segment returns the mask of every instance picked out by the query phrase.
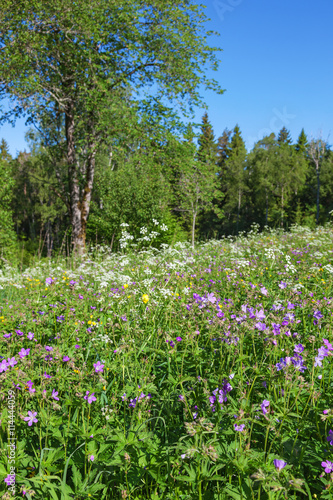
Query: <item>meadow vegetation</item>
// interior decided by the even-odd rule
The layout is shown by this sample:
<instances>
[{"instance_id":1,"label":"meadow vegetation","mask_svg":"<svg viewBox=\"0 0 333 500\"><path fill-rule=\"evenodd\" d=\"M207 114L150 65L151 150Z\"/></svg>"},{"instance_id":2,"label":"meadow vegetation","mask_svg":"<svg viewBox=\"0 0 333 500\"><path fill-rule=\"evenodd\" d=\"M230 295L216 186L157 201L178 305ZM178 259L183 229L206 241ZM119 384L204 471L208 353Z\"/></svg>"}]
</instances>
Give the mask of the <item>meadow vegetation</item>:
<instances>
[{"instance_id":1,"label":"meadow vegetation","mask_svg":"<svg viewBox=\"0 0 333 500\"><path fill-rule=\"evenodd\" d=\"M1 308L0 313L1 337L0 380L1 387L0 470L0 498L14 498L11 494L8 401L15 401L15 432L16 498L39 499L217 499L333 499L333 383L332 364L333 344L332 325L333 227L329 224L312 230L295 225L289 233L278 230L267 230L259 234L255 224L249 233L196 245L194 250L188 242L154 248L155 234L143 232L140 242L131 239L124 226L121 253L110 253L107 247L95 246L82 258L45 260L20 272L8 265L0 273ZM156 222L156 233L163 231Z\"/></svg>"}]
</instances>

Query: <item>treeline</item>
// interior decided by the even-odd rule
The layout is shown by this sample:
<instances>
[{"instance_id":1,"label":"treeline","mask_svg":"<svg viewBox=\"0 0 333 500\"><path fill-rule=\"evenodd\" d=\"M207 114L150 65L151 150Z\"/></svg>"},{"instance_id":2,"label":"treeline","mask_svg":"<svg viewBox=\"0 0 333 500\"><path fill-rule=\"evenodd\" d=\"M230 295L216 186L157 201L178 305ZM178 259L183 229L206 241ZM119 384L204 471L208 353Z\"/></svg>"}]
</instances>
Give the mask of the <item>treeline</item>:
<instances>
[{"instance_id":1,"label":"treeline","mask_svg":"<svg viewBox=\"0 0 333 500\"><path fill-rule=\"evenodd\" d=\"M86 230L86 241L91 244L105 244L118 251L122 223L129 224L129 232L139 238L141 228L154 229L154 219L166 225L169 229L157 238L157 243L169 243L180 239L203 240L248 231L254 222L261 226L288 228L295 223L311 226L328 222L333 205L333 152L323 138L308 139L303 129L294 145L287 130L282 128L277 137L273 134L262 139L248 153L238 125L231 131L226 129L216 140L206 112L196 135L192 126L183 126L174 115L165 115L166 109L159 108L154 115L137 115L123 133L119 132L98 151L95 160L95 175ZM70 253L71 247L70 185L62 130L57 135L53 123L41 122L39 130L31 130L27 135L31 152L21 152L14 160L10 155L4 138L0 145L0 245L2 258L17 255L18 245L26 262L33 256L51 256L59 252ZM87 174L85 155L77 152L81 186Z\"/></svg>"}]
</instances>

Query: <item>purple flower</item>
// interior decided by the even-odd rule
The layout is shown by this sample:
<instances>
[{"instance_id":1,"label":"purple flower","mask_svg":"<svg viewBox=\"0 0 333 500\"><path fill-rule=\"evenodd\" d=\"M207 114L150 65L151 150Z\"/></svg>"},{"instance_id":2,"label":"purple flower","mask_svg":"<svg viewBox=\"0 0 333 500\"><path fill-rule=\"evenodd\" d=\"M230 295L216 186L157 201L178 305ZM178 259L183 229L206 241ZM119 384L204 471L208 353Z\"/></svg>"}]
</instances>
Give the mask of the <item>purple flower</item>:
<instances>
[{"instance_id":1,"label":"purple flower","mask_svg":"<svg viewBox=\"0 0 333 500\"><path fill-rule=\"evenodd\" d=\"M27 334L28 341L29 340L33 340L34 336L34 333L30 332Z\"/></svg>"},{"instance_id":2,"label":"purple flower","mask_svg":"<svg viewBox=\"0 0 333 500\"><path fill-rule=\"evenodd\" d=\"M329 434L327 438L327 440L332 447L333 445L333 431L331 430L329 430Z\"/></svg>"},{"instance_id":3,"label":"purple flower","mask_svg":"<svg viewBox=\"0 0 333 500\"><path fill-rule=\"evenodd\" d=\"M319 319L323 317L323 314L319 311L315 311L313 315L314 318Z\"/></svg>"},{"instance_id":4,"label":"purple flower","mask_svg":"<svg viewBox=\"0 0 333 500\"><path fill-rule=\"evenodd\" d=\"M90 455L88 458L90 461L94 461L95 458L94 455Z\"/></svg>"},{"instance_id":5,"label":"purple flower","mask_svg":"<svg viewBox=\"0 0 333 500\"><path fill-rule=\"evenodd\" d=\"M26 349L22 348L20 352L19 350L19 354L18 352L20 358L23 359L24 357L29 355L30 349L31 348Z\"/></svg>"},{"instance_id":6,"label":"purple flower","mask_svg":"<svg viewBox=\"0 0 333 500\"><path fill-rule=\"evenodd\" d=\"M80 293L78 298L82 300L84 298Z\"/></svg>"},{"instance_id":7,"label":"purple flower","mask_svg":"<svg viewBox=\"0 0 333 500\"><path fill-rule=\"evenodd\" d=\"M280 459L274 459L273 461L275 468L279 471L281 471L287 464L287 463Z\"/></svg>"},{"instance_id":8,"label":"purple flower","mask_svg":"<svg viewBox=\"0 0 333 500\"><path fill-rule=\"evenodd\" d=\"M56 396L58 396L58 392L53 389L52 392L52 398L58 401L59 401L59 398Z\"/></svg>"},{"instance_id":9,"label":"purple flower","mask_svg":"<svg viewBox=\"0 0 333 500\"><path fill-rule=\"evenodd\" d=\"M46 285L50 285L52 284L54 280L50 277L48 277L47 279L46 277L45 283Z\"/></svg>"},{"instance_id":10,"label":"purple flower","mask_svg":"<svg viewBox=\"0 0 333 500\"><path fill-rule=\"evenodd\" d=\"M302 344L299 344L295 346L294 351L295 353L299 354L303 352L304 350L304 348Z\"/></svg>"},{"instance_id":11,"label":"purple flower","mask_svg":"<svg viewBox=\"0 0 333 500\"><path fill-rule=\"evenodd\" d=\"M235 431L237 431L242 432L245 428L245 424L243 424L237 425L235 422L234 427Z\"/></svg>"},{"instance_id":12,"label":"purple flower","mask_svg":"<svg viewBox=\"0 0 333 500\"><path fill-rule=\"evenodd\" d=\"M176 341L181 342L182 340L182 338L180 337L176 337Z\"/></svg>"},{"instance_id":13,"label":"purple flower","mask_svg":"<svg viewBox=\"0 0 333 500\"><path fill-rule=\"evenodd\" d=\"M4 334L3 337L5 338L9 338L13 335L10 333L6 334Z\"/></svg>"},{"instance_id":14,"label":"purple flower","mask_svg":"<svg viewBox=\"0 0 333 500\"><path fill-rule=\"evenodd\" d=\"M68 283L72 286L74 286L77 282L73 280L72 280Z\"/></svg>"},{"instance_id":15,"label":"purple flower","mask_svg":"<svg viewBox=\"0 0 333 500\"><path fill-rule=\"evenodd\" d=\"M79 349L81 347L77 344L73 347L75 347L75 349Z\"/></svg>"},{"instance_id":16,"label":"purple flower","mask_svg":"<svg viewBox=\"0 0 333 500\"><path fill-rule=\"evenodd\" d=\"M89 391L86 391L86 396L85 394L84 399L88 401L89 404L93 403L92 402L97 400L97 398L93 395L96 393L91 393L89 396Z\"/></svg>"},{"instance_id":17,"label":"purple flower","mask_svg":"<svg viewBox=\"0 0 333 500\"><path fill-rule=\"evenodd\" d=\"M287 287L287 284L286 283L281 281L279 285L278 285L280 289L283 289Z\"/></svg>"},{"instance_id":18,"label":"purple flower","mask_svg":"<svg viewBox=\"0 0 333 500\"><path fill-rule=\"evenodd\" d=\"M323 339L323 342L328 350L333 350L333 347L331 343L328 343L330 342L326 339Z\"/></svg>"},{"instance_id":19,"label":"purple flower","mask_svg":"<svg viewBox=\"0 0 333 500\"><path fill-rule=\"evenodd\" d=\"M261 293L266 296L267 296L268 292L266 288L265 287L261 287L263 288L260 288Z\"/></svg>"},{"instance_id":20,"label":"purple flower","mask_svg":"<svg viewBox=\"0 0 333 500\"><path fill-rule=\"evenodd\" d=\"M1 373L7 370L8 369L8 365L6 360L4 359L3 359L0 364L0 373Z\"/></svg>"},{"instance_id":21,"label":"purple flower","mask_svg":"<svg viewBox=\"0 0 333 500\"><path fill-rule=\"evenodd\" d=\"M17 364L17 362L15 358L16 357L11 357L13 358L8 358L8 362L7 360L8 366L13 367Z\"/></svg>"},{"instance_id":22,"label":"purple flower","mask_svg":"<svg viewBox=\"0 0 333 500\"><path fill-rule=\"evenodd\" d=\"M53 347L49 346L45 346L45 350L49 352L51 352L53 349Z\"/></svg>"},{"instance_id":23,"label":"purple flower","mask_svg":"<svg viewBox=\"0 0 333 500\"><path fill-rule=\"evenodd\" d=\"M264 323L259 322L255 324L255 328L261 331L267 330L266 329L266 324Z\"/></svg>"},{"instance_id":24,"label":"purple flower","mask_svg":"<svg viewBox=\"0 0 333 500\"><path fill-rule=\"evenodd\" d=\"M103 372L103 369L105 365L100 363L100 361L96 362L98 363L93 364L96 373Z\"/></svg>"},{"instance_id":25,"label":"purple flower","mask_svg":"<svg viewBox=\"0 0 333 500\"><path fill-rule=\"evenodd\" d=\"M16 332L18 336L22 336L25 334L23 332L18 329L19 330L15 330L15 332Z\"/></svg>"},{"instance_id":26,"label":"purple flower","mask_svg":"<svg viewBox=\"0 0 333 500\"><path fill-rule=\"evenodd\" d=\"M7 485L8 486L14 485L15 483L15 474L10 475L10 473L4 480L4 481Z\"/></svg>"},{"instance_id":27,"label":"purple flower","mask_svg":"<svg viewBox=\"0 0 333 500\"><path fill-rule=\"evenodd\" d=\"M62 361L65 362L69 361L71 359L66 355L64 356L63 357Z\"/></svg>"},{"instance_id":28,"label":"purple flower","mask_svg":"<svg viewBox=\"0 0 333 500\"><path fill-rule=\"evenodd\" d=\"M47 378L51 378L51 375L48 375L45 371L44 373L44 377Z\"/></svg>"},{"instance_id":29,"label":"purple flower","mask_svg":"<svg viewBox=\"0 0 333 500\"><path fill-rule=\"evenodd\" d=\"M263 309L261 309L258 313L258 310L255 314L255 315L258 320L262 320L266 317Z\"/></svg>"},{"instance_id":30,"label":"purple flower","mask_svg":"<svg viewBox=\"0 0 333 500\"><path fill-rule=\"evenodd\" d=\"M261 403L261 408L264 415L266 415L268 412L267 408L269 407L270 403L268 400L263 400L262 405Z\"/></svg>"},{"instance_id":31,"label":"purple flower","mask_svg":"<svg viewBox=\"0 0 333 500\"><path fill-rule=\"evenodd\" d=\"M27 383L27 387L30 393L32 393L36 392L36 391L35 387L34 389L32 388L33 384L33 383L30 379Z\"/></svg>"},{"instance_id":32,"label":"purple flower","mask_svg":"<svg viewBox=\"0 0 333 500\"><path fill-rule=\"evenodd\" d=\"M127 322L127 318L126 315L122 315L124 316L121 316L122 321Z\"/></svg>"},{"instance_id":33,"label":"purple flower","mask_svg":"<svg viewBox=\"0 0 333 500\"><path fill-rule=\"evenodd\" d=\"M37 423L38 421L38 419L34 418L37 416L37 412L34 412L28 411L28 416L23 419L28 422L28 426L32 426L33 423Z\"/></svg>"},{"instance_id":34,"label":"purple flower","mask_svg":"<svg viewBox=\"0 0 333 500\"><path fill-rule=\"evenodd\" d=\"M324 469L326 473L330 473L333 472L333 462L331 462L327 460L326 462L322 462L321 464Z\"/></svg>"},{"instance_id":35,"label":"purple flower","mask_svg":"<svg viewBox=\"0 0 333 500\"><path fill-rule=\"evenodd\" d=\"M180 401L185 401L185 397L183 395L179 395L178 397Z\"/></svg>"}]
</instances>

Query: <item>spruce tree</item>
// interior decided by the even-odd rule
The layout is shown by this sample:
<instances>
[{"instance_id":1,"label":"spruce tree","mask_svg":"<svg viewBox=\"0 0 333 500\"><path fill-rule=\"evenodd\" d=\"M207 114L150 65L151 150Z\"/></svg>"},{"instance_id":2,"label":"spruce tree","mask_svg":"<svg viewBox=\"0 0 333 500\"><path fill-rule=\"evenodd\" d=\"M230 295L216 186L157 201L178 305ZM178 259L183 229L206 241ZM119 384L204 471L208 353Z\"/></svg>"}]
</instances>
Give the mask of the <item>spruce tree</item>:
<instances>
[{"instance_id":1,"label":"spruce tree","mask_svg":"<svg viewBox=\"0 0 333 500\"><path fill-rule=\"evenodd\" d=\"M284 127L280 130L277 141L279 145L286 144L291 144L292 142L292 138L291 140L290 132L285 128L287 127Z\"/></svg>"},{"instance_id":2,"label":"spruce tree","mask_svg":"<svg viewBox=\"0 0 333 500\"><path fill-rule=\"evenodd\" d=\"M207 112L202 116L201 133L198 139L198 152L197 157L200 162L212 165L216 164L217 156L217 147L212 126L209 121Z\"/></svg>"}]
</instances>

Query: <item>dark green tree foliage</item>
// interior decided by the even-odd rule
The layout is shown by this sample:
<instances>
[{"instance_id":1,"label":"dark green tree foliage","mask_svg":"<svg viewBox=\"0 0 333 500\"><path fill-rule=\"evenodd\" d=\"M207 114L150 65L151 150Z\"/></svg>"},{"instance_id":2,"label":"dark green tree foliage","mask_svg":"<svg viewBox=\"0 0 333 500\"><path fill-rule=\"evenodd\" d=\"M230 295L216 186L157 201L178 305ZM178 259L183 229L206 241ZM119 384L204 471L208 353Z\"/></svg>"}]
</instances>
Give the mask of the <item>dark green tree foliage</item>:
<instances>
[{"instance_id":1,"label":"dark green tree foliage","mask_svg":"<svg viewBox=\"0 0 333 500\"><path fill-rule=\"evenodd\" d=\"M0 79L2 97L10 97L18 104L11 115L6 114L4 118L14 118L20 114L27 114L32 121L39 123L41 115L57 116L62 115L64 126L63 139L66 145L66 159L70 206L70 216L74 248L80 252L84 251L86 229L94 181L96 156L101 146L110 134L114 118L124 116L134 93L156 83L158 97L164 96L171 100L181 96L181 101L191 106L200 102L198 88L201 83L222 93L215 81L206 78L206 63L211 63L215 70L218 64L213 49L207 45L207 34L204 29L205 18L201 7L187 0L150 0L146 2L139 0L120 0L114 3L107 0L64 0L60 2L56 0L3 0L0 13L0 64L2 69Z\"/></svg>"},{"instance_id":2,"label":"dark green tree foliage","mask_svg":"<svg viewBox=\"0 0 333 500\"><path fill-rule=\"evenodd\" d=\"M197 157L200 162L212 165L216 165L217 147L211 123L209 121L207 111L202 118L202 123L200 128L201 132L198 138L198 150Z\"/></svg>"},{"instance_id":3,"label":"dark green tree foliage","mask_svg":"<svg viewBox=\"0 0 333 500\"><path fill-rule=\"evenodd\" d=\"M0 260L0 268L8 259L12 260L15 252L16 242L16 235L14 230L12 206L14 182L12 168L12 159L9 153L6 141L2 138L0 145Z\"/></svg>"},{"instance_id":4,"label":"dark green tree foliage","mask_svg":"<svg viewBox=\"0 0 333 500\"><path fill-rule=\"evenodd\" d=\"M226 186L227 194L224 207L225 211L228 215L229 220L233 223L236 214L235 225L236 234L238 232L242 206L243 196L247 191L247 182L248 172L246 169L246 165L247 153L244 141L241 135L240 129L238 125L236 125L233 132L227 154L227 158L225 162L224 179L221 180Z\"/></svg>"},{"instance_id":5,"label":"dark green tree foliage","mask_svg":"<svg viewBox=\"0 0 333 500\"><path fill-rule=\"evenodd\" d=\"M292 138L291 140L290 132L285 128L287 127L283 127L280 131L278 135L277 141L279 145L286 144L291 144L292 142Z\"/></svg>"},{"instance_id":6,"label":"dark green tree foliage","mask_svg":"<svg viewBox=\"0 0 333 500\"><path fill-rule=\"evenodd\" d=\"M251 209L252 219L258 222L262 225L268 225L272 220L272 216L271 212L274 205L273 192L274 194L274 165L276 150L276 139L273 132L270 136L266 136L261 140L257 142L248 157L249 179L249 190L251 194Z\"/></svg>"}]
</instances>

